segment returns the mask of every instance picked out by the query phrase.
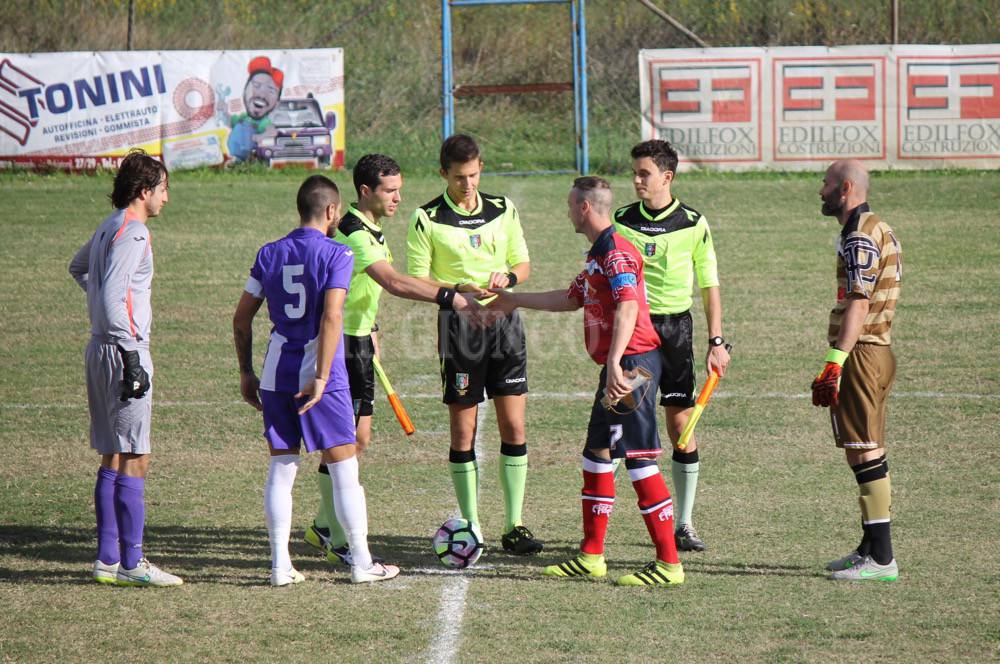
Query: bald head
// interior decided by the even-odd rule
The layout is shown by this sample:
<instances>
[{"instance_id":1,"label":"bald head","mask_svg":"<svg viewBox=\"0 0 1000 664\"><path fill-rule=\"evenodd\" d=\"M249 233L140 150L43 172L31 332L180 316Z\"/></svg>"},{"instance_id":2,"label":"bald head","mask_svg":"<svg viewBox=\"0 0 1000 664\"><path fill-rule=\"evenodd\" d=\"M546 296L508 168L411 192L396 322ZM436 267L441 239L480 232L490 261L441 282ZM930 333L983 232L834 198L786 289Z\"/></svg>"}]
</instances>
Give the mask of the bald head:
<instances>
[{"instance_id":1,"label":"bald head","mask_svg":"<svg viewBox=\"0 0 1000 664\"><path fill-rule=\"evenodd\" d=\"M867 170L860 161L849 159L847 160L840 160L833 162L827 171L827 175L839 188L846 182L851 182L862 202L866 199L869 188L869 176Z\"/></svg>"},{"instance_id":2,"label":"bald head","mask_svg":"<svg viewBox=\"0 0 1000 664\"><path fill-rule=\"evenodd\" d=\"M837 217L843 225L846 221L848 214L859 205L867 201L869 185L869 177L866 169L858 160L839 160L832 163L827 169L820 194L823 204L821 212L825 215Z\"/></svg>"}]
</instances>

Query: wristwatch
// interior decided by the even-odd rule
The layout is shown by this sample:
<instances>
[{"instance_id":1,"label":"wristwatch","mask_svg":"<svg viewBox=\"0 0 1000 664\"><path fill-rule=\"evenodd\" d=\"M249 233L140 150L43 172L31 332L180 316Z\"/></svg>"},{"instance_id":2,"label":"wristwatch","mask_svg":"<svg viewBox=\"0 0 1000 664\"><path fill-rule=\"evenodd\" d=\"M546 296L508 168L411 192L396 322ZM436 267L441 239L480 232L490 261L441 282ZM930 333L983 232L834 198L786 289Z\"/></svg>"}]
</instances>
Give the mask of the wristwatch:
<instances>
[{"instance_id":1,"label":"wristwatch","mask_svg":"<svg viewBox=\"0 0 1000 664\"><path fill-rule=\"evenodd\" d=\"M709 338L708 343L710 347L714 347L723 346L725 343L725 339L721 336L715 336Z\"/></svg>"}]
</instances>

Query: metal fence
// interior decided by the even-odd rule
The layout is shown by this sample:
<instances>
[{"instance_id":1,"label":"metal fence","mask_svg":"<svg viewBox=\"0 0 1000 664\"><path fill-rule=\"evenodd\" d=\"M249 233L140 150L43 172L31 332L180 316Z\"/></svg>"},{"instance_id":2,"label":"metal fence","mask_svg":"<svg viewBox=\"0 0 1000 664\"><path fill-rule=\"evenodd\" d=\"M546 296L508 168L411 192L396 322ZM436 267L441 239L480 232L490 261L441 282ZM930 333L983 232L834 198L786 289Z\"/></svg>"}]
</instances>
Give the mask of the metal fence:
<instances>
[{"instance_id":1,"label":"metal fence","mask_svg":"<svg viewBox=\"0 0 1000 664\"><path fill-rule=\"evenodd\" d=\"M402 162L425 163L440 142L441 102L440 0L341 0L325 3L303 0L68 0L59 2L15 0L0 4L0 24L12 28L0 32L0 52L126 50L131 22L134 49L199 49L344 47L345 51L348 163L368 149L394 150ZM894 19L899 43L948 44L1000 43L1000 0L604 0L587 0L587 55L592 169L614 171L622 150L639 135L637 51L643 48L694 47L693 38L659 15L664 13L710 46L892 44ZM485 7L454 17L454 81L498 84L561 80L570 72L572 49L564 9L542 6ZM572 100L565 94L462 99L458 114L465 130L480 134L500 168L560 167L573 162L572 152L565 153L574 133Z\"/></svg>"}]
</instances>

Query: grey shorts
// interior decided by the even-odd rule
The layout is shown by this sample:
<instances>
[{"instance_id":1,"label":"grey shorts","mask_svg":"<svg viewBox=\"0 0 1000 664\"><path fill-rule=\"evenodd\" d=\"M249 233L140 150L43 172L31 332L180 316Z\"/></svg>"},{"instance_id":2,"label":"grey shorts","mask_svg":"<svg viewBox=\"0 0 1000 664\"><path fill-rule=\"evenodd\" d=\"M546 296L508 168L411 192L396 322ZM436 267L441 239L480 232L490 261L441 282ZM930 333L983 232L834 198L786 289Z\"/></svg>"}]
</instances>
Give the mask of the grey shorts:
<instances>
[{"instance_id":1,"label":"grey shorts","mask_svg":"<svg viewBox=\"0 0 1000 664\"><path fill-rule=\"evenodd\" d=\"M85 369L91 425L90 430L91 447L101 454L129 453L134 454L150 454L151 409L153 390L153 366L148 348L139 348L141 366L150 374L151 387L143 397L122 402L120 398L122 386L123 364L116 345L92 338L85 351Z\"/></svg>"}]
</instances>

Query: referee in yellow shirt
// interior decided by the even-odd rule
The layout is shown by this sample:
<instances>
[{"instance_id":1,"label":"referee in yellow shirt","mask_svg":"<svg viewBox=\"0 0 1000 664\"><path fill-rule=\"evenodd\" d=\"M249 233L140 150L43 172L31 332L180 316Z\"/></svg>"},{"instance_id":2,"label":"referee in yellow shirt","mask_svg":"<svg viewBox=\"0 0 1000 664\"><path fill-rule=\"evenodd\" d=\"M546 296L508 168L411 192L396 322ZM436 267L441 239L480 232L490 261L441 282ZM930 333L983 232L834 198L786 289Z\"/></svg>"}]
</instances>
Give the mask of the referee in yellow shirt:
<instances>
[{"instance_id":1,"label":"referee in yellow shirt","mask_svg":"<svg viewBox=\"0 0 1000 664\"><path fill-rule=\"evenodd\" d=\"M449 409L451 443L449 457L450 471L463 518L478 524L478 468L474 446L478 408L485 396L493 399L501 441L500 478L504 496L506 522L502 539L503 550L522 556L540 552L544 546L521 522L527 474L527 451L525 435L525 416L527 385L525 335L518 313L497 319L484 329L476 328L444 306L439 313L438 346L445 403ZM415 210L409 226L407 242L408 274L437 284L486 297L488 288L510 288L526 281L530 274L529 255L516 209L508 198L481 193L478 188L483 163L478 145L472 137L460 134L445 139L440 152L440 173L447 182L446 192Z\"/></svg>"}]
</instances>

